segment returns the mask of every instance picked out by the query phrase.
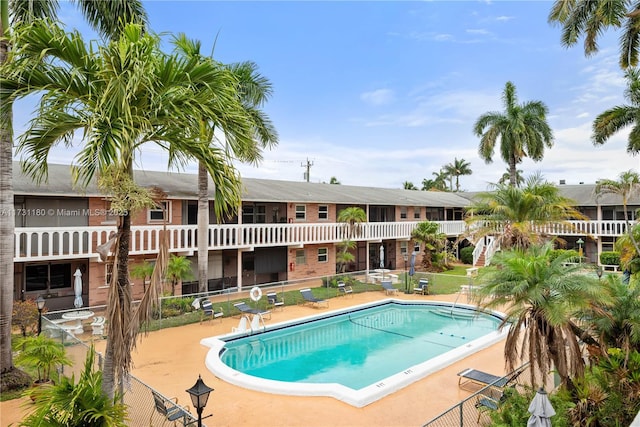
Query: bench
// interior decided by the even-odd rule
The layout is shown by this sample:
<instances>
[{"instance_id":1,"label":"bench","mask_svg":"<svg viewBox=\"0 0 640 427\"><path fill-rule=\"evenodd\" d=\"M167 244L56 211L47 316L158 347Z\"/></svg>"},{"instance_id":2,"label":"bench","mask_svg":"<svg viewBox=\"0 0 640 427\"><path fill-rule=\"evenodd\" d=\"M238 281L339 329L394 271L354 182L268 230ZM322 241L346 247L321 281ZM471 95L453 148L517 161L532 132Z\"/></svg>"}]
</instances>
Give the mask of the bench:
<instances>
[{"instance_id":1,"label":"bench","mask_svg":"<svg viewBox=\"0 0 640 427\"><path fill-rule=\"evenodd\" d=\"M92 334L94 335L98 335L103 336L104 334L104 328L106 320L105 317L101 316L96 316L90 325L91 325L92 329Z\"/></svg>"},{"instance_id":2,"label":"bench","mask_svg":"<svg viewBox=\"0 0 640 427\"><path fill-rule=\"evenodd\" d=\"M466 269L466 273L467 277L476 277L478 274L478 267L472 267Z\"/></svg>"},{"instance_id":3,"label":"bench","mask_svg":"<svg viewBox=\"0 0 640 427\"><path fill-rule=\"evenodd\" d=\"M619 270L619 265L603 265L600 267L602 267L604 271L609 271L618 272Z\"/></svg>"}]
</instances>

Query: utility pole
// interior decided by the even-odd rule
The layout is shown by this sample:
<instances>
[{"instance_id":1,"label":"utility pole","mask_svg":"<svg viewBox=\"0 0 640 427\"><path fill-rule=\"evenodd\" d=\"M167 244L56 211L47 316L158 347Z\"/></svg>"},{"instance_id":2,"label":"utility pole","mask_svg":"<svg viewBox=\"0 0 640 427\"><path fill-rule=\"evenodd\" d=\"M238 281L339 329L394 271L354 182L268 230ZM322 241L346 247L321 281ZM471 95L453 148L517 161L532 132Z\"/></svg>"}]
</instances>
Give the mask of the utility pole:
<instances>
[{"instance_id":1,"label":"utility pole","mask_svg":"<svg viewBox=\"0 0 640 427\"><path fill-rule=\"evenodd\" d=\"M311 163L307 157L306 161L306 165L305 163L301 163L301 167L302 167L306 168L306 172L304 173L304 177L306 181L306 182L310 182L310 169L314 164L312 161Z\"/></svg>"}]
</instances>

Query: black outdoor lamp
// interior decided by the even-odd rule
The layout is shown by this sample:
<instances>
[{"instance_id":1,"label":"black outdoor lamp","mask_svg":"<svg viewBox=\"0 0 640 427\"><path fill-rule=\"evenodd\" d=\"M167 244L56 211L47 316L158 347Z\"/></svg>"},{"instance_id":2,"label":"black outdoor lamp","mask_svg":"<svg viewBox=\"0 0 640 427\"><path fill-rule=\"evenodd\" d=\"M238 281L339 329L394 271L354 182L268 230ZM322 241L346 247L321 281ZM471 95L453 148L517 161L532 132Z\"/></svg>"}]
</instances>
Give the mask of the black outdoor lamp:
<instances>
[{"instance_id":1,"label":"black outdoor lamp","mask_svg":"<svg viewBox=\"0 0 640 427\"><path fill-rule=\"evenodd\" d=\"M198 416L197 426L202 427L202 414L203 410L207 403L209 396L210 392L214 390L214 389L206 385L202 380L200 375L194 386L186 390L189 394L191 398L193 406L194 406L197 412ZM212 414L205 417L204 418L212 417Z\"/></svg>"},{"instance_id":2,"label":"black outdoor lamp","mask_svg":"<svg viewBox=\"0 0 640 427\"><path fill-rule=\"evenodd\" d=\"M408 253L404 253L403 255L405 271L405 278L406 292L404 293L408 294L409 292L409 284L407 267L408 257Z\"/></svg>"},{"instance_id":3,"label":"black outdoor lamp","mask_svg":"<svg viewBox=\"0 0 640 427\"><path fill-rule=\"evenodd\" d=\"M40 335L42 330L42 312L45 307L46 303L45 299L40 295L36 300L36 303L39 315L38 321L38 325L37 334Z\"/></svg>"},{"instance_id":4,"label":"black outdoor lamp","mask_svg":"<svg viewBox=\"0 0 640 427\"><path fill-rule=\"evenodd\" d=\"M603 274L603 271L602 266L598 266L596 270L596 274L597 274L599 280L600 280Z\"/></svg>"}]
</instances>

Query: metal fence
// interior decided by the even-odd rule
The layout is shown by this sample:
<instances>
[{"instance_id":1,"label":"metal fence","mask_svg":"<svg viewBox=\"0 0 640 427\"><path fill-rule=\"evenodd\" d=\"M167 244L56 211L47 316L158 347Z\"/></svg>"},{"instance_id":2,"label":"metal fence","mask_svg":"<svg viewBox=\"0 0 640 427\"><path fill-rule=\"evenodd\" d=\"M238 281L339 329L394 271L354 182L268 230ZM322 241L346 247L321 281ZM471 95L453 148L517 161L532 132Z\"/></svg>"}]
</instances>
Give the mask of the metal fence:
<instances>
[{"instance_id":1,"label":"metal fence","mask_svg":"<svg viewBox=\"0 0 640 427\"><path fill-rule=\"evenodd\" d=\"M493 385L487 385L426 423L422 427L452 427L456 426L465 427L490 426L491 422L490 413L491 409L478 405L479 400L487 395L499 402L500 395L499 388ZM522 378L526 376L525 373L529 368L528 363L507 375L507 377L513 376L517 371L522 371L518 376L518 381L514 382L511 386L515 386L519 392L525 391L525 386L521 384Z\"/></svg>"}]
</instances>

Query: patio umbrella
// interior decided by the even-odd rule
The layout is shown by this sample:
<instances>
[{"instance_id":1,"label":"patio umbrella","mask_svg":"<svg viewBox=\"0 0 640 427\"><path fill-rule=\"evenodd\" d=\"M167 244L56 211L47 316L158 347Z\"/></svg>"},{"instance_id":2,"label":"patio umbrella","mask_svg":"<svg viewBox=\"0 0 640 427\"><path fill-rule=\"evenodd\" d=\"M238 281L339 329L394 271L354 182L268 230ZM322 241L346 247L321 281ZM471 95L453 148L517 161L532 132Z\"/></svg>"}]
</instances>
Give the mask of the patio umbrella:
<instances>
[{"instance_id":1,"label":"patio umbrella","mask_svg":"<svg viewBox=\"0 0 640 427\"><path fill-rule=\"evenodd\" d=\"M411 253L410 265L409 276L413 276L415 273L415 265L416 257L416 253L415 251Z\"/></svg>"},{"instance_id":2,"label":"patio umbrella","mask_svg":"<svg viewBox=\"0 0 640 427\"><path fill-rule=\"evenodd\" d=\"M384 247L382 244L380 247L380 268L383 269L384 269Z\"/></svg>"},{"instance_id":3,"label":"patio umbrella","mask_svg":"<svg viewBox=\"0 0 640 427\"><path fill-rule=\"evenodd\" d=\"M74 305L76 308L80 308L83 306L82 293L82 287L83 289L82 280L82 274L79 268L77 268L74 274L74 286L75 296Z\"/></svg>"},{"instance_id":4,"label":"patio umbrella","mask_svg":"<svg viewBox=\"0 0 640 427\"><path fill-rule=\"evenodd\" d=\"M542 387L537 392L529 406L528 410L531 414L531 415L527 423L527 427L551 427L551 423L550 418L556 414L555 410L553 408L546 392Z\"/></svg>"}]
</instances>

